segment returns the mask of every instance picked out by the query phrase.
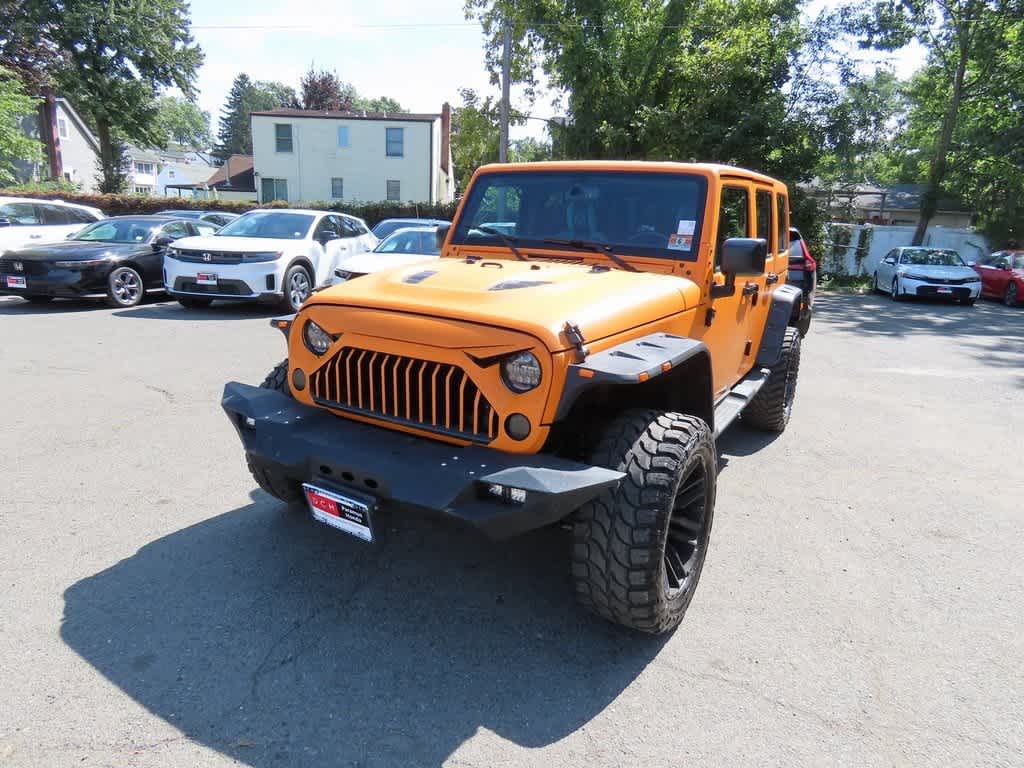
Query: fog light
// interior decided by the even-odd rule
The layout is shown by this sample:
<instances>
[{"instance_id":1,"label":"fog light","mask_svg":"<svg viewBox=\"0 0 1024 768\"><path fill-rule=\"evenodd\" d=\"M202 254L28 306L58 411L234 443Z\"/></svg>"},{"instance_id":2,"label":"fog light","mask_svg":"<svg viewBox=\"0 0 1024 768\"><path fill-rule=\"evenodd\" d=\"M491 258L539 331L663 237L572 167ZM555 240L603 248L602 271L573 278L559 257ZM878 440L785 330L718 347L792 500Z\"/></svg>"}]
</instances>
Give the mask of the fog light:
<instances>
[{"instance_id":1,"label":"fog light","mask_svg":"<svg viewBox=\"0 0 1024 768\"><path fill-rule=\"evenodd\" d=\"M529 435L531 431L531 426L527 417L523 414L515 413L506 418L505 429L509 436L518 441L526 439Z\"/></svg>"},{"instance_id":2,"label":"fog light","mask_svg":"<svg viewBox=\"0 0 1024 768\"><path fill-rule=\"evenodd\" d=\"M490 484L488 487L488 493L493 496L500 498L502 498L504 494L504 488L499 484Z\"/></svg>"},{"instance_id":3,"label":"fog light","mask_svg":"<svg viewBox=\"0 0 1024 768\"><path fill-rule=\"evenodd\" d=\"M514 503L521 504L525 503L527 494L526 490L515 488L509 488L509 498Z\"/></svg>"},{"instance_id":4,"label":"fog light","mask_svg":"<svg viewBox=\"0 0 1024 768\"><path fill-rule=\"evenodd\" d=\"M306 377L304 371L301 369L297 368L293 371L292 380L293 385L297 390L301 391L306 387Z\"/></svg>"},{"instance_id":5,"label":"fog light","mask_svg":"<svg viewBox=\"0 0 1024 768\"><path fill-rule=\"evenodd\" d=\"M246 427L255 428L256 424L254 417L245 417L244 422Z\"/></svg>"}]
</instances>

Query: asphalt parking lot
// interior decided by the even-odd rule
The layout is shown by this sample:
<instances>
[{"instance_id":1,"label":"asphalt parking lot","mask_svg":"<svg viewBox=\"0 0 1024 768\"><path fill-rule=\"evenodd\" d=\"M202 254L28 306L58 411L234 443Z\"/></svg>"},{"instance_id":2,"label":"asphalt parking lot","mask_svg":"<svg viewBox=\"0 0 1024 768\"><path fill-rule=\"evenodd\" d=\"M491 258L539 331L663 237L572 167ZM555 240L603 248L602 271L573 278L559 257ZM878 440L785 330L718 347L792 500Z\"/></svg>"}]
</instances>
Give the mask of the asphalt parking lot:
<instances>
[{"instance_id":1,"label":"asphalt parking lot","mask_svg":"<svg viewBox=\"0 0 1024 768\"><path fill-rule=\"evenodd\" d=\"M715 527L701 584L683 626L668 639L636 635L583 615L574 605L566 574L567 544L560 531L544 531L501 545L429 520L388 518L382 542L370 546L318 525L253 488L236 436L218 406L222 385L231 379L256 383L284 354L284 342L258 307L217 306L197 313L155 301L127 311L72 301L40 307L0 298L0 387L5 405L0 443L0 766L931 766L1024 764L1024 499L1024 312L996 305L893 304L884 297L824 295L805 345L794 416L786 433L775 440L737 426L723 437Z\"/></svg>"}]
</instances>

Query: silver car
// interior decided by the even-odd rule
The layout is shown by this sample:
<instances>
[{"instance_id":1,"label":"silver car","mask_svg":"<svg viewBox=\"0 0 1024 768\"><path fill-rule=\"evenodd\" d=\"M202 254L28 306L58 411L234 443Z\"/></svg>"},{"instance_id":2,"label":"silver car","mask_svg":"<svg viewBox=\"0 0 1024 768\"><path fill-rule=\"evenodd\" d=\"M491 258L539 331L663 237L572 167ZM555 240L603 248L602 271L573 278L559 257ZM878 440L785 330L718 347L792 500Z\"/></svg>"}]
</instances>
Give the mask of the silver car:
<instances>
[{"instance_id":1,"label":"silver car","mask_svg":"<svg viewBox=\"0 0 1024 768\"><path fill-rule=\"evenodd\" d=\"M879 264L874 274L874 291L889 293L894 302L909 297L931 297L948 298L966 305L973 305L980 295L981 279L973 269L966 265L958 253L953 250L919 246L909 246L892 249Z\"/></svg>"}]
</instances>

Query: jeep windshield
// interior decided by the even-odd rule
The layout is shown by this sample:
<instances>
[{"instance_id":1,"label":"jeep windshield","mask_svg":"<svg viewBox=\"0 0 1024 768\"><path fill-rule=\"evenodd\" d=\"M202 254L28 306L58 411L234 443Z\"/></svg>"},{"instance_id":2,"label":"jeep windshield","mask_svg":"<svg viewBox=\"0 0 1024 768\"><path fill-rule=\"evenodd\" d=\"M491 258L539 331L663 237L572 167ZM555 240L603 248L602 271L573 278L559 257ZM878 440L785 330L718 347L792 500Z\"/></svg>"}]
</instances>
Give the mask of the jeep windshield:
<instances>
[{"instance_id":1,"label":"jeep windshield","mask_svg":"<svg viewBox=\"0 0 1024 768\"><path fill-rule=\"evenodd\" d=\"M284 212L253 211L243 215L229 223L216 232L214 236L224 236L299 240L305 237L313 223L314 215Z\"/></svg>"},{"instance_id":2,"label":"jeep windshield","mask_svg":"<svg viewBox=\"0 0 1024 768\"><path fill-rule=\"evenodd\" d=\"M501 231L526 253L530 249L561 250L581 256L584 251L572 241L608 246L617 254L691 261L696 260L706 193L706 181L702 176L682 173L597 171L524 171L481 174L473 185L449 242L466 245L502 245L500 238L477 227L485 227Z\"/></svg>"}]
</instances>

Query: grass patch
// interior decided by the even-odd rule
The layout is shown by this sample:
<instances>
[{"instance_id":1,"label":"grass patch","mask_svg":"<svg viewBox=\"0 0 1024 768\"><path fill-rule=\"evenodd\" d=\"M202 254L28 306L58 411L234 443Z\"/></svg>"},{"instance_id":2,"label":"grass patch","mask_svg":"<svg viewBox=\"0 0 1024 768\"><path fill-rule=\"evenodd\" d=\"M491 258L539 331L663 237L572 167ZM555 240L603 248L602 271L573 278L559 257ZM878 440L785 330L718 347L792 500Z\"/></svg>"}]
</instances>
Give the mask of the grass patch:
<instances>
[{"instance_id":1,"label":"grass patch","mask_svg":"<svg viewBox=\"0 0 1024 768\"><path fill-rule=\"evenodd\" d=\"M818 284L820 290L854 294L870 294L873 290L873 275L865 275L851 276L847 275L833 275L822 277Z\"/></svg>"}]
</instances>

